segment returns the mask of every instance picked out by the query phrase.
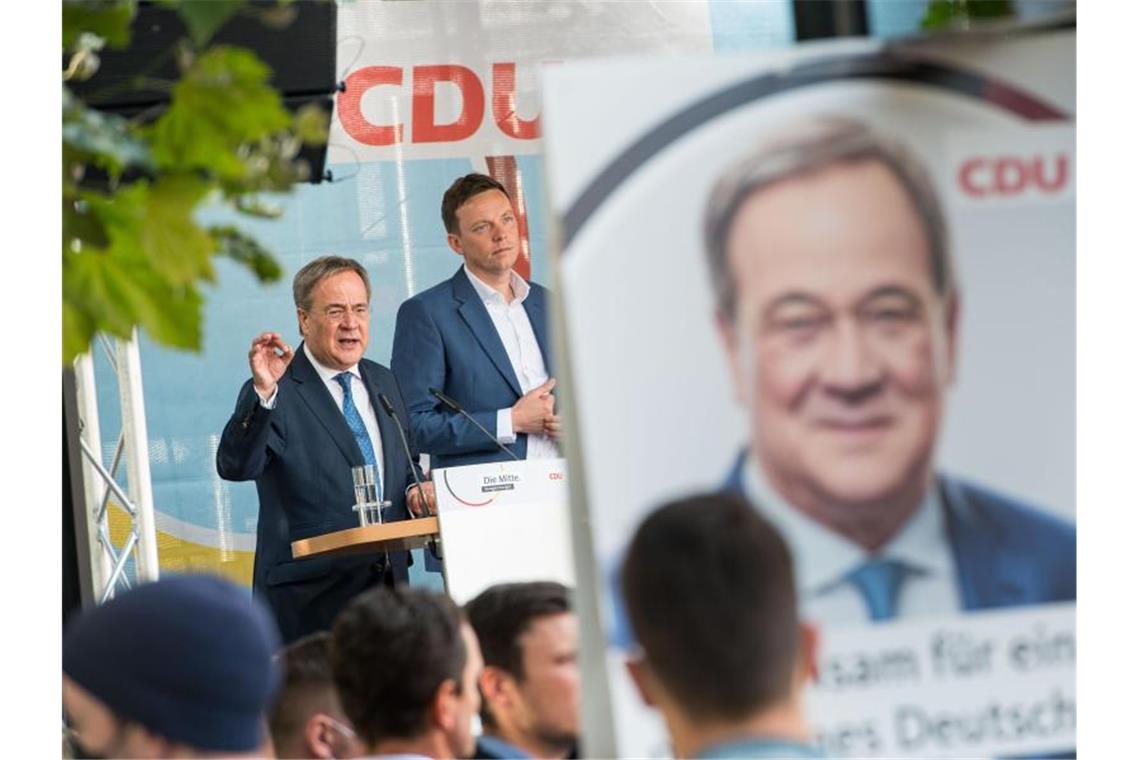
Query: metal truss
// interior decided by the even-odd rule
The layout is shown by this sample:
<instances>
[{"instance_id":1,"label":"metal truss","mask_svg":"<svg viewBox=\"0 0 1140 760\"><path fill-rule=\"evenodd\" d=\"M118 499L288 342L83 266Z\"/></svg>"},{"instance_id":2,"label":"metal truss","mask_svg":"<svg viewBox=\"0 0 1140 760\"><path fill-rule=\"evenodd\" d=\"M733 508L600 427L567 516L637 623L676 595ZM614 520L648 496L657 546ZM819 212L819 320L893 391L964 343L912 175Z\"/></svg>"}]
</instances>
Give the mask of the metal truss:
<instances>
[{"instance_id":1,"label":"metal truss","mask_svg":"<svg viewBox=\"0 0 1140 760\"><path fill-rule=\"evenodd\" d=\"M88 353L77 359L75 364L84 501L91 568L92 598L101 603L114 596L117 590L160 577L141 375L137 335L136 331L129 342L100 336ZM121 414L121 427L110 463L103 460L93 355L97 345L104 351L117 379ZM126 539L116 546L110 531L108 512L112 501L124 509L130 521ZM121 465L125 470L127 486L125 491L117 480ZM135 560L134 578L127 572L128 562L133 556Z\"/></svg>"}]
</instances>

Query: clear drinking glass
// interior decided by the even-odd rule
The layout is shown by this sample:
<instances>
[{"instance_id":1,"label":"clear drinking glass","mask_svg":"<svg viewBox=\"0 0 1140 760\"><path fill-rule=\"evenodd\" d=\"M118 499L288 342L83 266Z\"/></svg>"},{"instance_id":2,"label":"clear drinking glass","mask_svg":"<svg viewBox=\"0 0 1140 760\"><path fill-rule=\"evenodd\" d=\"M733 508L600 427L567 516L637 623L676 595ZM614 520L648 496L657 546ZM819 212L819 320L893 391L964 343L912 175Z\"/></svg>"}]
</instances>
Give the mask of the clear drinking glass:
<instances>
[{"instance_id":1,"label":"clear drinking glass","mask_svg":"<svg viewBox=\"0 0 1140 760\"><path fill-rule=\"evenodd\" d=\"M354 488L355 504L352 511L357 512L361 528L382 523L382 509L390 505L391 501L381 501L376 466L366 464L351 467Z\"/></svg>"}]
</instances>

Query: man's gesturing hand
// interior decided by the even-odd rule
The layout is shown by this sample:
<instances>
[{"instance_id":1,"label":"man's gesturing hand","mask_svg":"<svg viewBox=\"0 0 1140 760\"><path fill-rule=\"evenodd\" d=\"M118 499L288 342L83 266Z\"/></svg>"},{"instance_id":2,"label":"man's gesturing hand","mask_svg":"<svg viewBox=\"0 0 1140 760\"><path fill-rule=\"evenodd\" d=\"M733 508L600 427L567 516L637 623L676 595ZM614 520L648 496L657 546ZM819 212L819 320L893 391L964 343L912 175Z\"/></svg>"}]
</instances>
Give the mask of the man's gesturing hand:
<instances>
[{"instance_id":1,"label":"man's gesturing hand","mask_svg":"<svg viewBox=\"0 0 1140 760\"><path fill-rule=\"evenodd\" d=\"M266 331L253 340L248 356L255 390L264 399L269 399L275 391L277 382L294 356L290 346L283 341L280 334Z\"/></svg>"},{"instance_id":2,"label":"man's gesturing hand","mask_svg":"<svg viewBox=\"0 0 1140 760\"><path fill-rule=\"evenodd\" d=\"M551 392L557 381L551 377L547 382L522 396L512 407L511 416L514 433L540 434L544 432L544 422L554 415L554 397Z\"/></svg>"}]
</instances>

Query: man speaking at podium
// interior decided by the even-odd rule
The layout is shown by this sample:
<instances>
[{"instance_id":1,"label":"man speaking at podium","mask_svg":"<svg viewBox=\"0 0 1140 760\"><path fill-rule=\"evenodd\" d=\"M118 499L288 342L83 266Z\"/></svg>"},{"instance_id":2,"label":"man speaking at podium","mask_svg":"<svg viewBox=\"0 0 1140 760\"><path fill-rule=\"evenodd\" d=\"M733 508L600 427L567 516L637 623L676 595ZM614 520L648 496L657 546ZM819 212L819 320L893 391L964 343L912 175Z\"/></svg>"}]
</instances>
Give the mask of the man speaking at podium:
<instances>
[{"instance_id":1,"label":"man speaking at podium","mask_svg":"<svg viewBox=\"0 0 1140 760\"><path fill-rule=\"evenodd\" d=\"M328 256L312 260L297 272L292 286L299 327L304 341L296 353L278 333L266 332L254 338L248 355L251 378L242 386L233 415L223 431L216 458L217 473L226 480L256 480L260 501L253 587L271 606L285 643L314 631L328 629L337 613L354 595L377 583L407 583L409 555L406 551L366 556L292 559L291 541L358 526L351 467L368 464L376 466L381 499L392 502L382 513L385 523L424 513L423 498L434 511L432 484L424 482L422 499L411 467L396 425L407 427L406 409L398 386L390 370L363 357L368 344L371 290L367 271L354 259Z\"/></svg>"},{"instance_id":2,"label":"man speaking at podium","mask_svg":"<svg viewBox=\"0 0 1140 760\"><path fill-rule=\"evenodd\" d=\"M449 246L465 261L453 277L403 302L397 314L391 366L407 399L412 428L420 449L431 455L431 467L446 467L513 459L547 458L560 456L556 442L562 423L555 410L547 334L547 290L525 280L512 269L521 250L515 212L505 188L496 180L483 174L469 174L456 180L444 194L441 211Z\"/></svg>"}]
</instances>

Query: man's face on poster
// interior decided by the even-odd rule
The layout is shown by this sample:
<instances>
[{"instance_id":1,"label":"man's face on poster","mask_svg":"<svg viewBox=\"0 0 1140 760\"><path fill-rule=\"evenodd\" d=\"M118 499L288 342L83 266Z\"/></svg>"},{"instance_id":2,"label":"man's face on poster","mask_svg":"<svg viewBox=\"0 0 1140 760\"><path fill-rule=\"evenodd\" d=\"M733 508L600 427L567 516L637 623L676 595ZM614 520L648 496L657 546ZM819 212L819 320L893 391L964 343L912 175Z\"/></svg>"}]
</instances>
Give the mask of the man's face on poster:
<instances>
[{"instance_id":1,"label":"man's face on poster","mask_svg":"<svg viewBox=\"0 0 1140 760\"><path fill-rule=\"evenodd\" d=\"M878 161L864 160L831 165L811 173L786 178L753 193L742 203L727 232L727 262L736 293L735 315L721 316L721 332L729 352L737 393L749 409L753 450L772 485L792 504L814 513L816 506L871 505L914 495L915 507L929 480L945 390L953 373L956 304L938 294L933 281L929 245L918 212L894 173Z\"/></svg>"}]
</instances>

